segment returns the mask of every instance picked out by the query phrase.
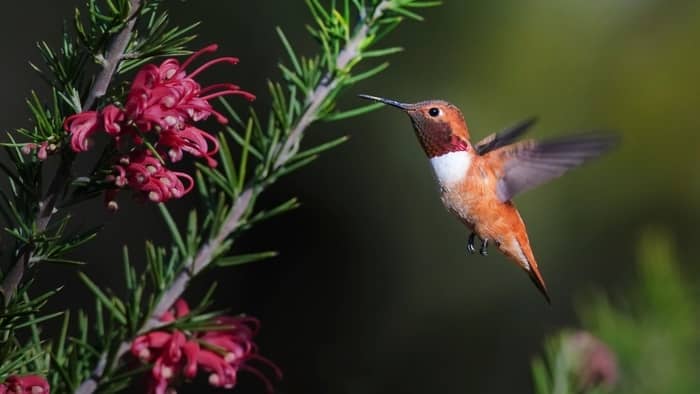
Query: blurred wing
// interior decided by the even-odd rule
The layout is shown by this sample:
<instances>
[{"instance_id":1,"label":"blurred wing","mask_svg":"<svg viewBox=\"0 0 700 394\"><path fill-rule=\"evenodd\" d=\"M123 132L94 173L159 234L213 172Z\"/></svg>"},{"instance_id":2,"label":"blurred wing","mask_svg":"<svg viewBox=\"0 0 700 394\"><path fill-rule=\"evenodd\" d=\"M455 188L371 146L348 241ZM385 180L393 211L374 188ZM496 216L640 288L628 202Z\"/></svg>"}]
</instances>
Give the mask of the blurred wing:
<instances>
[{"instance_id":1,"label":"blurred wing","mask_svg":"<svg viewBox=\"0 0 700 394\"><path fill-rule=\"evenodd\" d=\"M619 139L615 135L609 135L583 134L552 140L540 142L534 141L526 141L503 148L493 153L502 165L497 186L497 193L500 200L505 202L510 200L516 195L562 175L568 170L578 166L589 160L597 157L614 147Z\"/></svg>"},{"instance_id":2,"label":"blurred wing","mask_svg":"<svg viewBox=\"0 0 700 394\"><path fill-rule=\"evenodd\" d=\"M533 117L516 124L500 132L491 134L478 142L475 149L479 155L483 155L498 148L512 143L523 134L536 122L537 118Z\"/></svg>"}]
</instances>

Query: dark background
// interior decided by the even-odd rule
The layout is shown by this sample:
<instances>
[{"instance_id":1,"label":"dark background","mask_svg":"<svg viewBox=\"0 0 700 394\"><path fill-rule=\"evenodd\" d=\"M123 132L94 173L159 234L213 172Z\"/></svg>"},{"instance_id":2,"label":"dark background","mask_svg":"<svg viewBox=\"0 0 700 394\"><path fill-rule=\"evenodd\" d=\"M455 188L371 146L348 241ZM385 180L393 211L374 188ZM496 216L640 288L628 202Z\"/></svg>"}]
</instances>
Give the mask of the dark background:
<instances>
[{"instance_id":1,"label":"dark background","mask_svg":"<svg viewBox=\"0 0 700 394\"><path fill-rule=\"evenodd\" d=\"M263 327L258 339L262 353L286 371L278 390L288 393L498 393L531 392L529 361L540 349L543 338L561 327L576 326L574 305L594 288L617 292L634 282L634 257L639 234L649 226L665 227L674 235L684 261L695 263L698 251L697 225L700 214L699 129L700 2L692 1L638 0L599 2L575 0L448 1L440 8L425 10L425 23L407 22L385 43L403 45L407 51L393 57L391 70L356 87L340 99L343 107L359 105L354 93L375 94L410 101L442 97L462 107L475 139L534 114L541 119L532 135L539 137L592 129L616 130L624 136L618 152L516 200L528 227L533 247L554 299L548 307L526 277L493 249L489 258L465 255L467 231L442 208L428 164L404 115L387 108L351 121L315 124L308 132L314 143L349 133L351 140L306 169L275 185L260 202L263 207L298 195L302 208L254 228L238 244L238 251L280 250L280 256L271 261L214 272L202 278L190 296L193 301L209 281L220 281L216 305L260 317ZM212 80L231 80L258 94L257 109L267 106L266 78L279 78L275 63L284 55L273 28L281 25L300 53L315 54L315 44L305 36L303 24L311 22L302 1L209 1L171 2L173 20L181 24L203 20L196 47L217 41L222 53L243 59L234 69L222 66L206 75ZM42 83L26 64L40 59L33 43L42 39L56 46L64 18L69 18L76 1L29 1L4 6L0 35L4 49L0 84L3 88L1 123L5 130L28 125L28 112L22 100ZM91 262L86 270L97 282L120 289L120 245L129 244L137 261L143 238L167 243L165 228L153 206L134 204L124 197L118 215L108 215L97 201L80 207L75 214L78 227L107 221L99 238L74 256ZM45 265L40 272L40 287L67 285L62 296L54 298L50 308L93 307L71 269ZM240 392L262 392L255 379L243 379ZM171 207L183 214L192 200L174 202ZM682 270L697 277L698 266L687 264Z\"/></svg>"}]
</instances>

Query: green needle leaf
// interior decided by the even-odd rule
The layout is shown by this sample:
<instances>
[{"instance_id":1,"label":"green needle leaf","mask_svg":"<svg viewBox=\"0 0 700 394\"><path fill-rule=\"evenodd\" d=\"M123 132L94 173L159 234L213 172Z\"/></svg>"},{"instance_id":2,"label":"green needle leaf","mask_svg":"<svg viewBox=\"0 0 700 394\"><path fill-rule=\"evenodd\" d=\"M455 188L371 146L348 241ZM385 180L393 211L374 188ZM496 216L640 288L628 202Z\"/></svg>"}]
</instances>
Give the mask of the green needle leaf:
<instances>
[{"instance_id":1,"label":"green needle leaf","mask_svg":"<svg viewBox=\"0 0 700 394\"><path fill-rule=\"evenodd\" d=\"M258 253L246 254L231 256L220 258L216 260L215 264L220 267L225 267L244 264L258 261L274 257L278 255L278 253L274 251L270 251L266 252L262 252Z\"/></svg>"},{"instance_id":2,"label":"green needle leaf","mask_svg":"<svg viewBox=\"0 0 700 394\"><path fill-rule=\"evenodd\" d=\"M336 139L309 149L301 152L296 155L293 160L299 160L304 159L311 156L315 156L321 153L331 149L349 140L349 136L343 136Z\"/></svg>"},{"instance_id":3,"label":"green needle leaf","mask_svg":"<svg viewBox=\"0 0 700 394\"><path fill-rule=\"evenodd\" d=\"M285 48L296 73L296 74L301 75L302 73L301 67L296 55L291 45L284 34L280 27L276 27L276 30L280 39L282 43Z\"/></svg>"},{"instance_id":4,"label":"green needle leaf","mask_svg":"<svg viewBox=\"0 0 700 394\"><path fill-rule=\"evenodd\" d=\"M174 242L175 242L182 256L189 256L188 250L185 244L178 228L172 216L167 208L164 203L159 203L158 207L163 218L169 230Z\"/></svg>"},{"instance_id":5,"label":"green needle leaf","mask_svg":"<svg viewBox=\"0 0 700 394\"><path fill-rule=\"evenodd\" d=\"M251 144L250 140L251 138L253 127L253 121L250 119L246 127L246 132L242 150L241 155L239 172L240 176L238 180L237 190L239 191L243 189L244 182L246 177L247 166L248 160L248 154L250 150Z\"/></svg>"},{"instance_id":6,"label":"green needle leaf","mask_svg":"<svg viewBox=\"0 0 700 394\"><path fill-rule=\"evenodd\" d=\"M103 305L103 306L109 310L114 318L122 325L126 325L127 321L126 317L124 315L102 290L100 290L98 286L82 272L79 272L78 275L80 280L84 283Z\"/></svg>"},{"instance_id":7,"label":"green needle leaf","mask_svg":"<svg viewBox=\"0 0 700 394\"><path fill-rule=\"evenodd\" d=\"M335 121L342 120L362 115L383 107L385 105L381 103L374 103L366 105L350 110L339 112L333 113L324 117L324 121Z\"/></svg>"}]
</instances>

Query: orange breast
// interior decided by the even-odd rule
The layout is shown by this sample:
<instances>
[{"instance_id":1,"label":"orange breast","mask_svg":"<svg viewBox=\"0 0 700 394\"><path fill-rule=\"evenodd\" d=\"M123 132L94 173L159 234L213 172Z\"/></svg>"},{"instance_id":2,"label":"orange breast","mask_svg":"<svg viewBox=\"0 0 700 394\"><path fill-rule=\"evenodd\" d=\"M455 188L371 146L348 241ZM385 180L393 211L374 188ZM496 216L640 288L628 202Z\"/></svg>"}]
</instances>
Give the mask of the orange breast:
<instances>
[{"instance_id":1,"label":"orange breast","mask_svg":"<svg viewBox=\"0 0 700 394\"><path fill-rule=\"evenodd\" d=\"M443 188L442 198L444 205L462 221L483 238L493 239L497 241L510 232L520 227L520 217L512 203L504 203L499 200L496 193L497 178L488 162L477 156L474 159L465 179L449 188Z\"/></svg>"}]
</instances>

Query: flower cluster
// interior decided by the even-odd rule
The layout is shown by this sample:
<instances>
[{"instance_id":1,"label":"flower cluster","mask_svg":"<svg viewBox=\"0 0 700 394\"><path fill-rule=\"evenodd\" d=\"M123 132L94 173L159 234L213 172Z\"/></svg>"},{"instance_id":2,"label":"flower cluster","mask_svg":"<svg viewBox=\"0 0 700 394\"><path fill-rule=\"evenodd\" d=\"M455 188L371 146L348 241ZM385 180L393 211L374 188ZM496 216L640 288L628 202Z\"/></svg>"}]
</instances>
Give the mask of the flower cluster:
<instances>
[{"instance_id":1,"label":"flower cluster","mask_svg":"<svg viewBox=\"0 0 700 394\"><path fill-rule=\"evenodd\" d=\"M272 362L257 354L256 345L251 341L259 325L257 319L241 316L221 316L207 322L207 327L213 327L206 331L190 332L177 329L152 331L136 338L131 347L131 353L144 363L154 363L149 380L149 393L162 394L179 378L193 379L200 370L209 373L208 380L211 386L230 389L236 385L238 370L250 372L261 379L269 392L273 391L271 382L261 371L249 365L249 361L256 360L270 367L279 379L282 373ZM186 302L180 298L171 310L165 313L159 320L164 323L170 323L189 314L189 308Z\"/></svg>"},{"instance_id":2,"label":"flower cluster","mask_svg":"<svg viewBox=\"0 0 700 394\"><path fill-rule=\"evenodd\" d=\"M146 195L149 200L156 202L164 201L174 198L179 198L190 191L193 186L193 180L188 174L167 169L159 159L149 150L134 150L129 154L121 156L119 160L113 167L115 174L107 178L116 186L120 188L127 186ZM106 202L110 209L118 189L111 189L106 194Z\"/></svg>"},{"instance_id":3,"label":"flower cluster","mask_svg":"<svg viewBox=\"0 0 700 394\"><path fill-rule=\"evenodd\" d=\"M220 148L217 139L205 131L195 127L195 123L213 116L219 123L225 124L228 120L211 106L210 99L227 95L238 95L253 101L254 96L233 84L223 83L202 87L193 79L201 72L215 64L222 63L236 64L239 59L232 57L220 57L205 63L188 74L185 69L201 54L216 51L217 45L211 45L195 53L181 64L175 59L167 59L159 65L149 64L139 70L131 85L124 105L109 104L99 111L86 111L68 117L64 123L65 130L71 134L70 146L74 152L87 151L90 147L91 136L101 130L114 140L116 147L124 153L116 155L113 168L115 174L107 180L113 181L113 188L118 189L128 187L143 194L152 201L159 202L181 197L191 189L192 180L189 176L169 170L165 165L164 156L174 163L182 159L184 153L203 159L212 167L217 164L213 157ZM181 179L186 179L189 185L184 187ZM111 192L108 198L117 193Z\"/></svg>"},{"instance_id":4,"label":"flower cluster","mask_svg":"<svg viewBox=\"0 0 700 394\"><path fill-rule=\"evenodd\" d=\"M12 375L6 379L4 383L0 383L0 394L50 394L50 388L48 383L44 377L37 375L28 375L22 376Z\"/></svg>"}]
</instances>

